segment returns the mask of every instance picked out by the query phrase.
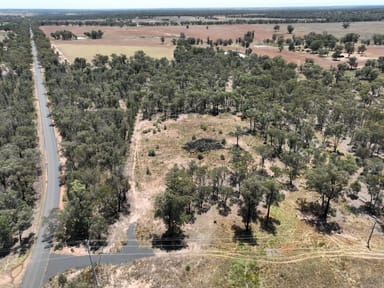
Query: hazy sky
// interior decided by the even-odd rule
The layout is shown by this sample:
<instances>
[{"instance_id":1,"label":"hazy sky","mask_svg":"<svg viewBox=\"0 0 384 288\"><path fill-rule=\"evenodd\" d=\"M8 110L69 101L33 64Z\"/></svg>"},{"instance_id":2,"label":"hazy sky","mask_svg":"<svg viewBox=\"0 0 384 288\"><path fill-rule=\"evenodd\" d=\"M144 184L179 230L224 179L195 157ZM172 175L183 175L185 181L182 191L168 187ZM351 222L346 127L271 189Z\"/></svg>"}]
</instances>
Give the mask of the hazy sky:
<instances>
[{"instance_id":1,"label":"hazy sky","mask_svg":"<svg viewBox=\"0 0 384 288\"><path fill-rule=\"evenodd\" d=\"M322 6L345 5L384 5L384 0L378 0L298 0L243 0L188 0L190 1L183 0L179 1L171 0L1 0L0 8L12 8L25 9L29 8L60 9L119 9L142 8L182 8L235 7L280 7L309 6Z\"/></svg>"}]
</instances>

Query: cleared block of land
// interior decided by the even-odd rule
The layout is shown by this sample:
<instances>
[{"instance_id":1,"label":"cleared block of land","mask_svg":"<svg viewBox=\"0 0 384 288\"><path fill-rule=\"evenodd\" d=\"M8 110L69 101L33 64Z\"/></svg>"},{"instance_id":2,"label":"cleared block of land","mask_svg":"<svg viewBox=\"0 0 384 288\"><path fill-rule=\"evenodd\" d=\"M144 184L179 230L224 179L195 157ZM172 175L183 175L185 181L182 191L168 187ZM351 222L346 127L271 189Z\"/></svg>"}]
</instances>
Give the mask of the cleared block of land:
<instances>
[{"instance_id":1,"label":"cleared block of land","mask_svg":"<svg viewBox=\"0 0 384 288\"><path fill-rule=\"evenodd\" d=\"M56 42L56 46L66 57L72 63L76 57L80 57L85 58L89 61L93 59L96 54L107 55L109 56L114 53L118 55L123 54L128 56L133 56L135 52L140 50L144 51L146 55L156 58L160 58L165 57L169 59L173 57L173 47L166 46L162 47L138 46L127 46L99 45L77 44L64 44Z\"/></svg>"}]
</instances>

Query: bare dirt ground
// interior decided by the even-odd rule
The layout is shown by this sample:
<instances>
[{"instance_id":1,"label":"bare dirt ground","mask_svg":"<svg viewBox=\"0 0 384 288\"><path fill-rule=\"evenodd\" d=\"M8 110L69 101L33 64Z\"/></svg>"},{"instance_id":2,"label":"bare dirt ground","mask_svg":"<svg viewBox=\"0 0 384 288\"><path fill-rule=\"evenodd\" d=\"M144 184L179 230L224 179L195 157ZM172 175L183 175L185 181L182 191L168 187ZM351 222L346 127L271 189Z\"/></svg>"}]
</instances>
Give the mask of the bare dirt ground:
<instances>
[{"instance_id":1,"label":"bare dirt ground","mask_svg":"<svg viewBox=\"0 0 384 288\"><path fill-rule=\"evenodd\" d=\"M62 52L63 51L59 50L55 44L52 44L51 47L54 51L57 55L58 53L60 63L69 63L69 61L66 57Z\"/></svg>"}]
</instances>

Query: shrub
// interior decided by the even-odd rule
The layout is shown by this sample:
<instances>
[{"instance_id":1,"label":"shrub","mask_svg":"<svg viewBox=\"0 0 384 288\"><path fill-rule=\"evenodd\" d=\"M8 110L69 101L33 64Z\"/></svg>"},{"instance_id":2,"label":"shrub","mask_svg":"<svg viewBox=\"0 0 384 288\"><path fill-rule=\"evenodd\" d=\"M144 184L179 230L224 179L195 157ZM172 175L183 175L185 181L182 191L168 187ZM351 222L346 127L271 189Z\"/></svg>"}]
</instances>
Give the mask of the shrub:
<instances>
[{"instance_id":1,"label":"shrub","mask_svg":"<svg viewBox=\"0 0 384 288\"><path fill-rule=\"evenodd\" d=\"M58 277L58 283L60 287L64 287L67 282L67 278L64 274L60 274Z\"/></svg>"},{"instance_id":2,"label":"shrub","mask_svg":"<svg viewBox=\"0 0 384 288\"><path fill-rule=\"evenodd\" d=\"M63 243L59 242L60 243L55 244L54 248L54 252L55 251L63 249L64 245L63 247Z\"/></svg>"},{"instance_id":3,"label":"shrub","mask_svg":"<svg viewBox=\"0 0 384 288\"><path fill-rule=\"evenodd\" d=\"M207 151L223 149L224 148L221 143L214 139L206 138L203 138L195 140L189 142L185 144L183 148L187 150L189 152L203 152Z\"/></svg>"},{"instance_id":4,"label":"shrub","mask_svg":"<svg viewBox=\"0 0 384 288\"><path fill-rule=\"evenodd\" d=\"M148 156L151 157L155 157L156 155L156 154L155 150L151 149L150 151L149 149Z\"/></svg>"},{"instance_id":5,"label":"shrub","mask_svg":"<svg viewBox=\"0 0 384 288\"><path fill-rule=\"evenodd\" d=\"M197 156L198 160L203 160L204 158L203 154L201 153L200 152Z\"/></svg>"}]
</instances>

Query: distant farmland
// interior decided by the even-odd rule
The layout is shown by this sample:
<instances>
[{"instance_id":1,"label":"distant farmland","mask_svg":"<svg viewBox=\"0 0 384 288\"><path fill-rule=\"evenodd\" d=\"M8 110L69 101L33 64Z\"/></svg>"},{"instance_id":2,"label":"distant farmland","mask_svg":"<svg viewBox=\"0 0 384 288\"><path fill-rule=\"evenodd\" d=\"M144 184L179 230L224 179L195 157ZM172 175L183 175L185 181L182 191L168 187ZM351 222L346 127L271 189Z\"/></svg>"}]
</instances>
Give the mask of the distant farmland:
<instances>
[{"instance_id":1,"label":"distant farmland","mask_svg":"<svg viewBox=\"0 0 384 288\"><path fill-rule=\"evenodd\" d=\"M261 55L267 55L271 57L281 56L286 60L301 65L307 57L314 59L316 63L324 67L337 66L341 61L333 61L330 57L322 58L317 55L287 51L287 47L280 53L277 47L264 45L263 40L269 38L275 33L288 38L292 37L287 31L287 25L281 23L279 31L274 31L273 24L246 24L242 25L212 25L208 26L200 25L180 26L128 27L86 26L42 26L41 29L49 36L51 32L66 29L82 37L84 32L94 30L102 30L104 34L102 39L94 40L84 39L69 41L51 41L64 55L69 61L73 61L76 57L83 57L90 61L97 54L111 55L112 53L132 56L135 51L142 50L148 55L157 58L165 57L172 60L174 47L171 39L179 37L182 32L188 37L201 38L205 43L208 37L212 40L223 39L235 39L241 37L248 31L255 31L255 40L251 47L254 53ZM325 31L340 38L348 33L356 33L360 35L360 39L370 39L374 33L384 34L384 22L356 22L351 24L349 28L344 29L340 23L301 23L293 24L295 29L292 33L299 37L312 32L321 33ZM368 59L384 55L384 46L374 46L370 45L363 57L358 56L360 65ZM228 46L224 49L239 49L239 47ZM161 44L161 37L164 37L165 42Z\"/></svg>"}]
</instances>

